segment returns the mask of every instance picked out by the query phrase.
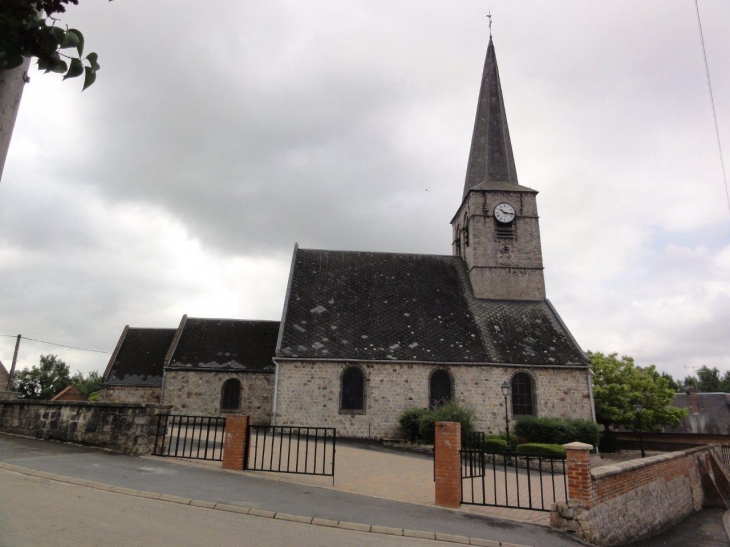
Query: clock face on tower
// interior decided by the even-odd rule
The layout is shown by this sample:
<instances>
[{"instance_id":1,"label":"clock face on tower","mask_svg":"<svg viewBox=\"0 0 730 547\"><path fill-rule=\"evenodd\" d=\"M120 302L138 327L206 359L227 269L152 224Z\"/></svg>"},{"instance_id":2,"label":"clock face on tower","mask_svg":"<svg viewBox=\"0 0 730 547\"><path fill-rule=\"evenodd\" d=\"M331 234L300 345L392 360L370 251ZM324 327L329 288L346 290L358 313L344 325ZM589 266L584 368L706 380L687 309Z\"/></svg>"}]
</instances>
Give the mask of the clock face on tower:
<instances>
[{"instance_id":1,"label":"clock face on tower","mask_svg":"<svg viewBox=\"0 0 730 547\"><path fill-rule=\"evenodd\" d=\"M510 223L515 217L515 211L513 207L507 203L500 203L495 207L494 211L494 215L497 220L502 223Z\"/></svg>"}]
</instances>

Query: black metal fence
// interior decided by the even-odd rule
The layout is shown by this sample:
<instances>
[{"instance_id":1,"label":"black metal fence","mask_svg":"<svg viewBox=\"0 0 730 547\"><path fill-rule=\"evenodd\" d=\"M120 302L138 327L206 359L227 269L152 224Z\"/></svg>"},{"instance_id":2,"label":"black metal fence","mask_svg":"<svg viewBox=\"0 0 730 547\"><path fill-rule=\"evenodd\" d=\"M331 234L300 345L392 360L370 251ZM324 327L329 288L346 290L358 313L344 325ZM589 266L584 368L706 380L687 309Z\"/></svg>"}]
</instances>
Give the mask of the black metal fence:
<instances>
[{"instance_id":1,"label":"black metal fence","mask_svg":"<svg viewBox=\"0 0 730 547\"><path fill-rule=\"evenodd\" d=\"M175 415L159 415L154 451L154 455L221 461L223 453L223 443L226 418L214 417Z\"/></svg>"},{"instance_id":2,"label":"black metal fence","mask_svg":"<svg viewBox=\"0 0 730 547\"><path fill-rule=\"evenodd\" d=\"M566 461L564 457L554 457L540 456L517 453L499 453L470 449L460 450L462 487L461 491L461 504L467 504L504 507L545 511L550 511L553 502L567 502L567 488Z\"/></svg>"},{"instance_id":3,"label":"black metal fence","mask_svg":"<svg viewBox=\"0 0 730 547\"><path fill-rule=\"evenodd\" d=\"M252 425L248 427L247 470L253 470L312 475L332 476L334 482L336 442L336 429L322 427L274 426Z\"/></svg>"},{"instance_id":4,"label":"black metal fence","mask_svg":"<svg viewBox=\"0 0 730 547\"><path fill-rule=\"evenodd\" d=\"M722 460L726 468L730 471L730 446L720 446Z\"/></svg>"}]
</instances>

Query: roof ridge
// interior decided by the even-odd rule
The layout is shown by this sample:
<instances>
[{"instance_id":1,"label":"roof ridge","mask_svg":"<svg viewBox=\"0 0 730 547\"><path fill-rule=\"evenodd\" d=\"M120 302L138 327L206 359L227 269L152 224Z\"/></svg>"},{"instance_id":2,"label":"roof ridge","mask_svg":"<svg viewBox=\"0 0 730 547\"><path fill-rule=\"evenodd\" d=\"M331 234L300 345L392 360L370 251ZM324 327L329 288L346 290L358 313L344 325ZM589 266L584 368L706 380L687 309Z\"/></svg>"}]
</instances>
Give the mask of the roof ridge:
<instances>
[{"instance_id":1,"label":"roof ridge","mask_svg":"<svg viewBox=\"0 0 730 547\"><path fill-rule=\"evenodd\" d=\"M433 257L453 259L460 259L460 257L446 254L424 253L409 253L403 252L381 251L364 251L342 250L308 248L303 248L299 247L299 251L313 251L333 253L369 254L390 255L422 256L427 257Z\"/></svg>"}]
</instances>

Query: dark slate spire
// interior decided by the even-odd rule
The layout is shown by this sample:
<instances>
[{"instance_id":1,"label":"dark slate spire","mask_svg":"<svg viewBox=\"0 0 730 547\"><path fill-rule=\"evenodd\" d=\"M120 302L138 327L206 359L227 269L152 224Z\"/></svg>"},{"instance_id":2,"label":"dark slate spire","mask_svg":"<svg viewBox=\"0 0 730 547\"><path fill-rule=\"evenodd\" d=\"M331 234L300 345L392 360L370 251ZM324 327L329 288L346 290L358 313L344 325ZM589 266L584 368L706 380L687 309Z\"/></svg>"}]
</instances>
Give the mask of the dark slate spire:
<instances>
[{"instance_id":1,"label":"dark slate spire","mask_svg":"<svg viewBox=\"0 0 730 547\"><path fill-rule=\"evenodd\" d=\"M493 41L490 37L483 73L464 188L464 198L473 188L486 189L496 185L488 183L510 183L518 186L518 181L509 133Z\"/></svg>"}]
</instances>

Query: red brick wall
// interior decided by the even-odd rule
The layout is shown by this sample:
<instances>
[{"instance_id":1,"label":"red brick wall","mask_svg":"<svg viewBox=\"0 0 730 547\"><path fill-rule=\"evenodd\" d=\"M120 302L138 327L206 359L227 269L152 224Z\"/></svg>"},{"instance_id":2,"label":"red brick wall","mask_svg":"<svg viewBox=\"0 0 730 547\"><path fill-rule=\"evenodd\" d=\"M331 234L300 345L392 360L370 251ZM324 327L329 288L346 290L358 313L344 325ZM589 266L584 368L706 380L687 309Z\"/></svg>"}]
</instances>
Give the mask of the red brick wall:
<instances>
[{"instance_id":1,"label":"red brick wall","mask_svg":"<svg viewBox=\"0 0 730 547\"><path fill-rule=\"evenodd\" d=\"M668 461L658 462L647 466L610 475L593 480L594 496L595 503L599 504L634 490L659 479L668 482L680 476L689 477L689 468L687 457L681 455Z\"/></svg>"}]
</instances>

